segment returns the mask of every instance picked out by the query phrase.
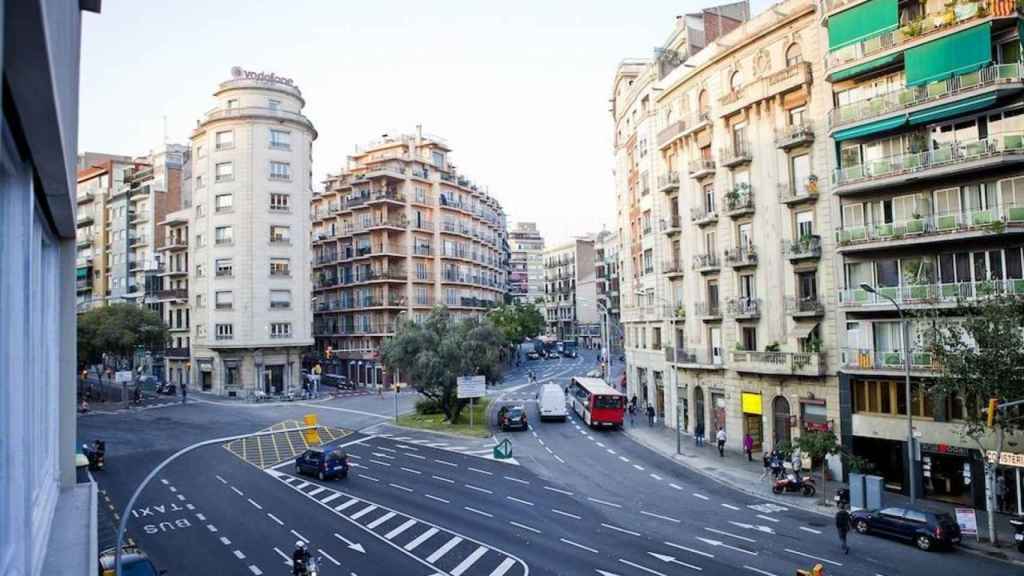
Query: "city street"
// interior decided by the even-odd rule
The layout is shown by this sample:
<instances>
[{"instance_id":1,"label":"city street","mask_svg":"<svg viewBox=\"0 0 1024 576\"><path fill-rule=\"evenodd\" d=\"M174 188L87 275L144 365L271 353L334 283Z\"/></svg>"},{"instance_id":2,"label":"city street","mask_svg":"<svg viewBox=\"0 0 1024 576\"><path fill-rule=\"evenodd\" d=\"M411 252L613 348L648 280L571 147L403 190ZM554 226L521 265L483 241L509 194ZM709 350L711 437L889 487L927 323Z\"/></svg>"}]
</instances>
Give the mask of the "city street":
<instances>
[{"instance_id":1,"label":"city street","mask_svg":"<svg viewBox=\"0 0 1024 576\"><path fill-rule=\"evenodd\" d=\"M468 440L402 429L386 424L394 412L394 396L366 395L313 403L251 405L205 401L127 413L91 415L79 418L81 443L98 436L108 440L107 470L93 474L118 510L145 473L177 448L204 439L253 431L315 411L323 424L355 431L334 441L351 455L352 469L348 479L321 482L296 474L291 459L263 469L247 451L240 457L220 446L206 447L173 463L147 489L130 516L129 533L168 574L284 574L296 540L304 540L321 560L322 574L430 574L471 575L579 574L675 576L690 573L788 575L821 561L829 574L885 576L970 573L980 576L1009 574L1017 568L961 551L926 553L899 542L852 534L850 555L841 553L831 518L751 497L681 467L632 442L622 431L592 431L578 420L540 422L534 399L537 386L526 382L526 370L533 369L541 383L551 380L561 383L596 366L593 351L574 359L532 361L506 374L505 382L492 393L503 402L523 403L529 411L530 431L496 434L513 442L513 463L490 459L487 447L494 441ZM415 395L403 394L402 409L410 409Z\"/></svg>"}]
</instances>

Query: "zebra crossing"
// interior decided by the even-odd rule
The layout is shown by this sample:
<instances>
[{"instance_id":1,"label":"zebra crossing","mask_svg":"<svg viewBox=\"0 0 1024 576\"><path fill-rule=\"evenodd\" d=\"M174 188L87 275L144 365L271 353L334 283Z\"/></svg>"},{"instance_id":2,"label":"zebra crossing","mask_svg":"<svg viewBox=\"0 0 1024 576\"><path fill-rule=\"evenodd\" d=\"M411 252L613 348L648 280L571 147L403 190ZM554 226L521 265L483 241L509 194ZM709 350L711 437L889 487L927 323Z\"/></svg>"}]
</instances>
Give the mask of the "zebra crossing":
<instances>
[{"instance_id":1,"label":"zebra crossing","mask_svg":"<svg viewBox=\"0 0 1024 576\"><path fill-rule=\"evenodd\" d=\"M493 450L495 442L491 440L470 446L445 442L440 442L433 438L418 438L406 435L374 432L374 436L389 439L400 444L410 444L443 450L446 450L487 459L493 459Z\"/></svg>"},{"instance_id":2,"label":"zebra crossing","mask_svg":"<svg viewBox=\"0 0 1024 576\"><path fill-rule=\"evenodd\" d=\"M439 574L454 576L529 576L528 567L520 559L464 535L456 533L420 519L346 493L319 485L296 476L269 468L267 473L299 493L317 502L376 536L433 568Z\"/></svg>"}]
</instances>

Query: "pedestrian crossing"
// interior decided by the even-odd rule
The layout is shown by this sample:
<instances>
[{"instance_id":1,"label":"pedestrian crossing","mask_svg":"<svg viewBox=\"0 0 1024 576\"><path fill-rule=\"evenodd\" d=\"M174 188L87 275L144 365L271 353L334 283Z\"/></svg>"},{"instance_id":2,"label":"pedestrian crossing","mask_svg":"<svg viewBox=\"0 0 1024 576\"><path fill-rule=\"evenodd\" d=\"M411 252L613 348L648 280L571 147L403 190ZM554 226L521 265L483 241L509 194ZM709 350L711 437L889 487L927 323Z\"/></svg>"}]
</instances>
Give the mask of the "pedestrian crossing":
<instances>
[{"instance_id":1,"label":"pedestrian crossing","mask_svg":"<svg viewBox=\"0 0 1024 576\"><path fill-rule=\"evenodd\" d=\"M439 442L431 438L418 438L396 434L384 433L375 433L374 436L389 439L398 443L410 444L432 448L457 452L489 459L493 459L493 455L494 442L490 441L469 446L462 444L454 444L446 442Z\"/></svg>"},{"instance_id":2,"label":"pedestrian crossing","mask_svg":"<svg viewBox=\"0 0 1024 576\"><path fill-rule=\"evenodd\" d=\"M519 559L467 536L453 532L420 519L343 492L329 488L277 470L269 469L269 474L294 490L328 508L338 515L348 519L379 538L429 564L441 573L457 576L526 576L529 572L527 566Z\"/></svg>"}]
</instances>

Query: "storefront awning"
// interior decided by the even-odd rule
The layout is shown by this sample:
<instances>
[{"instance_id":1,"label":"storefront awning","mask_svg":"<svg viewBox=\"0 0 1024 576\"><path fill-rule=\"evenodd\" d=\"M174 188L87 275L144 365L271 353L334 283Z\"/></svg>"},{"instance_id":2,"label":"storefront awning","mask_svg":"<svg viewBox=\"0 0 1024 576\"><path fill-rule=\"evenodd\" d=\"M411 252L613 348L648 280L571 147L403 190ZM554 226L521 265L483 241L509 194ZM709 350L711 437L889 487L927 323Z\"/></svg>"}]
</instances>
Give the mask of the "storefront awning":
<instances>
[{"instance_id":1,"label":"storefront awning","mask_svg":"<svg viewBox=\"0 0 1024 576\"><path fill-rule=\"evenodd\" d=\"M835 50L842 47L859 42L897 28L898 24L898 0L871 0L831 16L828 21L829 50Z\"/></svg>"},{"instance_id":2,"label":"storefront awning","mask_svg":"<svg viewBox=\"0 0 1024 576\"><path fill-rule=\"evenodd\" d=\"M957 102L935 107L930 109L914 113L909 116L909 124L914 125L918 125L951 117L960 115L964 113L989 107L996 101L996 94L988 94Z\"/></svg>"},{"instance_id":3,"label":"storefront awning","mask_svg":"<svg viewBox=\"0 0 1024 576\"><path fill-rule=\"evenodd\" d=\"M797 324L794 329L794 333L798 339L804 339L808 338L811 334L819 325L819 323L814 323L810 324Z\"/></svg>"},{"instance_id":4,"label":"storefront awning","mask_svg":"<svg viewBox=\"0 0 1024 576\"><path fill-rule=\"evenodd\" d=\"M751 393L743 392L741 395L741 400L742 412L745 414L762 415L762 395L758 393Z\"/></svg>"},{"instance_id":5,"label":"storefront awning","mask_svg":"<svg viewBox=\"0 0 1024 576\"><path fill-rule=\"evenodd\" d=\"M897 128L905 124L907 120L905 115L895 117L877 121L858 126L837 131L833 134L833 138L836 142L852 139L877 133Z\"/></svg>"},{"instance_id":6,"label":"storefront awning","mask_svg":"<svg viewBox=\"0 0 1024 576\"><path fill-rule=\"evenodd\" d=\"M903 54L892 54L890 55L881 57L835 73L831 77L831 82L837 82L852 78L864 73L885 67L900 60Z\"/></svg>"},{"instance_id":7,"label":"storefront awning","mask_svg":"<svg viewBox=\"0 0 1024 576\"><path fill-rule=\"evenodd\" d=\"M991 60L991 21L906 50L905 57L906 86L917 86L948 78L955 75L968 73L979 69L989 64Z\"/></svg>"}]
</instances>

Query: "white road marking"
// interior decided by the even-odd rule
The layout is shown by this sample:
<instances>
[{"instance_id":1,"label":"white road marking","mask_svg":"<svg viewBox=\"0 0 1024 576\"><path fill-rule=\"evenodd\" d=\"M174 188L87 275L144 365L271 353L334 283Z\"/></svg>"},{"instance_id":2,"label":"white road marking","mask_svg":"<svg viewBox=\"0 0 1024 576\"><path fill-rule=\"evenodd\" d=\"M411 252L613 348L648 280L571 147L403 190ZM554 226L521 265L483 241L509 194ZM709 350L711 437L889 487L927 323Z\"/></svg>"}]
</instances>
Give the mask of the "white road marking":
<instances>
[{"instance_id":1,"label":"white road marking","mask_svg":"<svg viewBox=\"0 0 1024 576\"><path fill-rule=\"evenodd\" d=\"M418 448L415 448L415 447L402 444L398 444L397 447L406 450L414 451L418 451Z\"/></svg>"},{"instance_id":2,"label":"white road marking","mask_svg":"<svg viewBox=\"0 0 1024 576\"><path fill-rule=\"evenodd\" d=\"M455 483L455 481L447 478L435 475L433 475L432 478L445 482L453 484Z\"/></svg>"},{"instance_id":3,"label":"white road marking","mask_svg":"<svg viewBox=\"0 0 1024 576\"><path fill-rule=\"evenodd\" d=\"M369 461L379 465L384 465L382 466L390 467L391 465L390 463L374 459L369 459Z\"/></svg>"},{"instance_id":4,"label":"white road marking","mask_svg":"<svg viewBox=\"0 0 1024 576\"><path fill-rule=\"evenodd\" d=\"M374 456L391 460L395 460L395 457L390 455L377 452L370 453Z\"/></svg>"},{"instance_id":5,"label":"white road marking","mask_svg":"<svg viewBox=\"0 0 1024 576\"><path fill-rule=\"evenodd\" d=\"M362 474L358 474L359 477L375 482L379 481L380 480L374 477Z\"/></svg>"},{"instance_id":6,"label":"white road marking","mask_svg":"<svg viewBox=\"0 0 1024 576\"><path fill-rule=\"evenodd\" d=\"M165 485L169 485L169 483L166 479L162 478L159 481ZM218 477L219 479L219 476Z\"/></svg>"},{"instance_id":7,"label":"white road marking","mask_svg":"<svg viewBox=\"0 0 1024 576\"><path fill-rule=\"evenodd\" d=\"M738 507L730 504L724 503L720 504L722 506L735 511L739 511L741 509Z\"/></svg>"},{"instance_id":8,"label":"white road marking","mask_svg":"<svg viewBox=\"0 0 1024 576\"><path fill-rule=\"evenodd\" d=\"M572 496L573 492L568 491L548 486L544 486L544 489L555 492L570 496Z\"/></svg>"},{"instance_id":9,"label":"white road marking","mask_svg":"<svg viewBox=\"0 0 1024 576\"><path fill-rule=\"evenodd\" d=\"M534 503L531 502L526 500L521 499L511 496L506 496L506 498L512 501L520 503L526 505L530 506L534 506Z\"/></svg>"},{"instance_id":10,"label":"white road marking","mask_svg":"<svg viewBox=\"0 0 1024 576\"><path fill-rule=\"evenodd\" d=\"M844 564L816 556L788 548L785 548L785 551L808 558L828 563L837 566L842 567Z\"/></svg>"},{"instance_id":11,"label":"white road marking","mask_svg":"<svg viewBox=\"0 0 1024 576\"><path fill-rule=\"evenodd\" d=\"M606 447L604 443L600 442L596 442L596 445L602 448L604 448Z\"/></svg>"},{"instance_id":12,"label":"white road marking","mask_svg":"<svg viewBox=\"0 0 1024 576\"><path fill-rule=\"evenodd\" d=\"M458 465L454 463L447 461L436 459L434 459L435 462L453 467L457 467Z\"/></svg>"},{"instance_id":13,"label":"white road marking","mask_svg":"<svg viewBox=\"0 0 1024 576\"><path fill-rule=\"evenodd\" d=\"M173 486L169 486L169 490L173 493L176 493L177 491L177 489Z\"/></svg>"},{"instance_id":14,"label":"white road marking","mask_svg":"<svg viewBox=\"0 0 1024 576\"><path fill-rule=\"evenodd\" d=\"M219 475L215 475L216 478L223 484L228 484L228 482L223 478ZM167 481L162 479L162 482L167 483Z\"/></svg>"},{"instance_id":15,"label":"white road marking","mask_svg":"<svg viewBox=\"0 0 1024 576\"><path fill-rule=\"evenodd\" d=\"M631 462L630 461L630 459L624 456L619 456L619 459L624 462L627 463Z\"/></svg>"},{"instance_id":16,"label":"white road marking","mask_svg":"<svg viewBox=\"0 0 1024 576\"><path fill-rule=\"evenodd\" d=\"M352 453L350 453L348 454L350 458L358 459L362 459L362 456L357 455Z\"/></svg>"},{"instance_id":17,"label":"white road marking","mask_svg":"<svg viewBox=\"0 0 1024 576\"><path fill-rule=\"evenodd\" d=\"M337 566L341 566L341 563L334 558L332 556L322 549L318 548L318 552L319 552L321 556L325 557Z\"/></svg>"},{"instance_id":18,"label":"white road marking","mask_svg":"<svg viewBox=\"0 0 1024 576\"><path fill-rule=\"evenodd\" d=\"M802 526L798 527L804 531L809 532L815 534L821 534L822 532L818 530Z\"/></svg>"},{"instance_id":19,"label":"white road marking","mask_svg":"<svg viewBox=\"0 0 1024 576\"><path fill-rule=\"evenodd\" d=\"M656 474L652 473L651 472L650 477L656 480L661 481L662 479L662 477Z\"/></svg>"},{"instance_id":20,"label":"white road marking","mask_svg":"<svg viewBox=\"0 0 1024 576\"><path fill-rule=\"evenodd\" d=\"M560 541L578 548L589 551L598 555L599 551L595 549L575 542L564 538L560 538Z\"/></svg>"},{"instance_id":21,"label":"white road marking","mask_svg":"<svg viewBox=\"0 0 1024 576\"><path fill-rule=\"evenodd\" d=\"M576 515L571 513L565 512L558 509L551 509L551 512L564 516L573 518L577 520L581 520L581 516Z\"/></svg>"},{"instance_id":22,"label":"white road marking","mask_svg":"<svg viewBox=\"0 0 1024 576\"><path fill-rule=\"evenodd\" d=\"M454 536L440 548L434 551L431 555L426 558L427 562L432 564L435 562L464 540L458 536Z\"/></svg>"},{"instance_id":23,"label":"white road marking","mask_svg":"<svg viewBox=\"0 0 1024 576\"><path fill-rule=\"evenodd\" d=\"M271 513L267 513L267 516L277 523L281 526L285 525L284 524L281 520Z\"/></svg>"},{"instance_id":24,"label":"white road marking","mask_svg":"<svg viewBox=\"0 0 1024 576\"><path fill-rule=\"evenodd\" d=\"M369 513L377 509L377 505L373 504L369 504L369 505L350 516L351 520L356 520Z\"/></svg>"},{"instance_id":25,"label":"white road marking","mask_svg":"<svg viewBox=\"0 0 1024 576\"><path fill-rule=\"evenodd\" d=\"M261 570L256 566L254 565L249 565L248 567L251 572L256 576L260 576L263 574Z\"/></svg>"},{"instance_id":26,"label":"white road marking","mask_svg":"<svg viewBox=\"0 0 1024 576\"><path fill-rule=\"evenodd\" d=\"M389 483L389 486L410 493L414 491L413 489L393 483Z\"/></svg>"},{"instance_id":27,"label":"white road marking","mask_svg":"<svg viewBox=\"0 0 1024 576\"><path fill-rule=\"evenodd\" d=\"M236 493L240 496L244 496L244 493L240 490L233 486L229 487Z\"/></svg>"},{"instance_id":28,"label":"white road marking","mask_svg":"<svg viewBox=\"0 0 1024 576\"><path fill-rule=\"evenodd\" d=\"M489 550L484 546L477 546L479 547L463 560L463 561L450 571L451 576L460 576L467 570L482 556Z\"/></svg>"},{"instance_id":29,"label":"white road marking","mask_svg":"<svg viewBox=\"0 0 1024 576\"><path fill-rule=\"evenodd\" d=\"M310 541L305 537L293 529L289 531L298 538L303 541L307 543Z\"/></svg>"},{"instance_id":30,"label":"white road marking","mask_svg":"<svg viewBox=\"0 0 1024 576\"><path fill-rule=\"evenodd\" d=\"M663 573L657 571L624 559L620 558L619 562L624 564L638 569L650 574L657 576L667 576Z\"/></svg>"},{"instance_id":31,"label":"white road marking","mask_svg":"<svg viewBox=\"0 0 1024 576\"><path fill-rule=\"evenodd\" d=\"M756 517L769 521L777 523L780 521L778 519L766 516L761 514L757 514Z\"/></svg>"},{"instance_id":32,"label":"white road marking","mask_svg":"<svg viewBox=\"0 0 1024 576\"><path fill-rule=\"evenodd\" d=\"M752 543L756 543L756 540L742 536L733 534L728 532L708 527L705 527L704 530L718 534L729 536L740 540Z\"/></svg>"},{"instance_id":33,"label":"white road marking","mask_svg":"<svg viewBox=\"0 0 1024 576\"><path fill-rule=\"evenodd\" d=\"M751 555L756 556L759 554L756 552L733 546L720 541L701 537L697 537L697 539L709 545L718 547L722 547Z\"/></svg>"},{"instance_id":34,"label":"white road marking","mask_svg":"<svg viewBox=\"0 0 1024 576\"><path fill-rule=\"evenodd\" d=\"M645 469L644 467L637 464L633 464L633 467L638 470L640 471L644 471Z\"/></svg>"},{"instance_id":35,"label":"white road marking","mask_svg":"<svg viewBox=\"0 0 1024 576\"><path fill-rule=\"evenodd\" d=\"M195 515L197 519L203 522L207 521L206 520L206 516L200 513L196 513Z\"/></svg>"},{"instance_id":36,"label":"white road marking","mask_svg":"<svg viewBox=\"0 0 1024 576\"><path fill-rule=\"evenodd\" d=\"M519 479L507 476L504 476L504 479L515 482L528 485L531 483L528 481Z\"/></svg>"},{"instance_id":37,"label":"white road marking","mask_svg":"<svg viewBox=\"0 0 1024 576\"><path fill-rule=\"evenodd\" d=\"M187 500L185 496L181 494L177 494L177 498L181 501Z\"/></svg>"},{"instance_id":38,"label":"white road marking","mask_svg":"<svg viewBox=\"0 0 1024 576\"><path fill-rule=\"evenodd\" d=\"M565 462L559 455L555 454L552 456L559 462L563 464L565 464Z\"/></svg>"},{"instance_id":39,"label":"white road marking","mask_svg":"<svg viewBox=\"0 0 1024 576\"><path fill-rule=\"evenodd\" d=\"M186 504L186 508L191 511L195 510L195 506L191 504Z\"/></svg>"},{"instance_id":40,"label":"white road marking","mask_svg":"<svg viewBox=\"0 0 1024 576\"><path fill-rule=\"evenodd\" d=\"M288 566L292 566L292 562L291 557L283 552L278 548L274 547L275 552L279 554L284 560L284 561Z\"/></svg>"},{"instance_id":41,"label":"white road marking","mask_svg":"<svg viewBox=\"0 0 1024 576\"><path fill-rule=\"evenodd\" d=\"M325 504L332 501L342 495L338 492L333 492L332 494L325 498L320 501L323 504Z\"/></svg>"},{"instance_id":42,"label":"white road marking","mask_svg":"<svg viewBox=\"0 0 1024 576\"><path fill-rule=\"evenodd\" d=\"M221 535L220 540L224 545L229 546L231 545L231 541L227 538Z\"/></svg>"},{"instance_id":43,"label":"white road marking","mask_svg":"<svg viewBox=\"0 0 1024 576\"><path fill-rule=\"evenodd\" d=\"M664 544L668 546L706 557L710 558L714 558L714 555L709 553L691 548L666 541Z\"/></svg>"},{"instance_id":44,"label":"white road marking","mask_svg":"<svg viewBox=\"0 0 1024 576\"><path fill-rule=\"evenodd\" d=\"M640 513L648 516L657 518L675 523L680 523L680 520L666 516L641 510Z\"/></svg>"},{"instance_id":45,"label":"white road marking","mask_svg":"<svg viewBox=\"0 0 1024 576\"><path fill-rule=\"evenodd\" d=\"M545 446L544 448L549 454L553 454L553 452L550 447Z\"/></svg>"},{"instance_id":46,"label":"white road marking","mask_svg":"<svg viewBox=\"0 0 1024 576\"><path fill-rule=\"evenodd\" d=\"M233 550L233 553L236 557L237 558L241 560L245 559L245 555L239 550Z\"/></svg>"},{"instance_id":47,"label":"white road marking","mask_svg":"<svg viewBox=\"0 0 1024 576\"><path fill-rule=\"evenodd\" d=\"M761 574L765 576L776 576L775 574L747 565L743 565L743 568L750 570L756 573Z\"/></svg>"},{"instance_id":48,"label":"white road marking","mask_svg":"<svg viewBox=\"0 0 1024 576\"><path fill-rule=\"evenodd\" d=\"M422 456L423 455L408 453L406 456L422 460L426 460L426 457Z\"/></svg>"},{"instance_id":49,"label":"white road marking","mask_svg":"<svg viewBox=\"0 0 1024 576\"><path fill-rule=\"evenodd\" d=\"M513 521L509 521L510 524L517 527L539 534L542 534L541 530Z\"/></svg>"},{"instance_id":50,"label":"white road marking","mask_svg":"<svg viewBox=\"0 0 1024 576\"><path fill-rule=\"evenodd\" d=\"M334 508L335 511L341 511L361 501L357 498L352 498L344 503Z\"/></svg>"},{"instance_id":51,"label":"white road marking","mask_svg":"<svg viewBox=\"0 0 1024 576\"><path fill-rule=\"evenodd\" d=\"M699 493L692 493L693 496L706 501L710 499L706 496Z\"/></svg>"},{"instance_id":52,"label":"white road marking","mask_svg":"<svg viewBox=\"0 0 1024 576\"><path fill-rule=\"evenodd\" d=\"M430 527L429 529L403 547L407 551L411 551L427 540L439 531L436 527Z\"/></svg>"},{"instance_id":53,"label":"white road marking","mask_svg":"<svg viewBox=\"0 0 1024 576\"><path fill-rule=\"evenodd\" d=\"M679 486L674 483L670 483L669 486L677 490L683 490L683 488Z\"/></svg>"},{"instance_id":54,"label":"white road marking","mask_svg":"<svg viewBox=\"0 0 1024 576\"><path fill-rule=\"evenodd\" d=\"M389 512L378 518L372 522L366 525L366 528L371 529L371 530L384 523L394 517L397 514L394 512Z\"/></svg>"},{"instance_id":55,"label":"white road marking","mask_svg":"<svg viewBox=\"0 0 1024 576\"><path fill-rule=\"evenodd\" d=\"M592 502L601 504L617 508L623 507L619 504L614 503L590 497L586 498Z\"/></svg>"},{"instance_id":56,"label":"white road marking","mask_svg":"<svg viewBox=\"0 0 1024 576\"><path fill-rule=\"evenodd\" d=\"M216 527L215 526L211 524L207 524L206 526L210 532L216 533L218 531Z\"/></svg>"},{"instance_id":57,"label":"white road marking","mask_svg":"<svg viewBox=\"0 0 1024 576\"><path fill-rule=\"evenodd\" d=\"M258 509L261 510L262 510L262 506L257 503L250 498L247 498L248 502Z\"/></svg>"},{"instance_id":58,"label":"white road marking","mask_svg":"<svg viewBox=\"0 0 1024 576\"><path fill-rule=\"evenodd\" d=\"M543 440L539 438L538 437L538 441L541 446L544 446L545 444Z\"/></svg>"},{"instance_id":59,"label":"white road marking","mask_svg":"<svg viewBox=\"0 0 1024 576\"><path fill-rule=\"evenodd\" d=\"M466 506L462 507L468 511L481 515L486 517L493 518L493 514L474 508Z\"/></svg>"},{"instance_id":60,"label":"white road marking","mask_svg":"<svg viewBox=\"0 0 1024 576\"><path fill-rule=\"evenodd\" d=\"M449 500L442 498L429 494L425 494L425 497L433 500L441 502L447 504L451 503L450 502Z\"/></svg>"},{"instance_id":61,"label":"white road marking","mask_svg":"<svg viewBox=\"0 0 1024 576\"><path fill-rule=\"evenodd\" d=\"M393 449L381 446L375 446L376 449L379 450L388 452L393 453L398 453L398 451Z\"/></svg>"},{"instance_id":62,"label":"white road marking","mask_svg":"<svg viewBox=\"0 0 1024 576\"><path fill-rule=\"evenodd\" d=\"M493 494L493 491L483 488L479 487L469 484L464 484L465 487L476 491L488 494Z\"/></svg>"},{"instance_id":63,"label":"white road marking","mask_svg":"<svg viewBox=\"0 0 1024 576\"><path fill-rule=\"evenodd\" d=\"M295 488L301 490L310 485L310 483L303 481L302 480L299 484L295 485Z\"/></svg>"},{"instance_id":64,"label":"white road marking","mask_svg":"<svg viewBox=\"0 0 1024 576\"><path fill-rule=\"evenodd\" d=\"M612 455L616 455L617 454L614 450L609 448L608 450L607 448L607 452Z\"/></svg>"},{"instance_id":65,"label":"white road marking","mask_svg":"<svg viewBox=\"0 0 1024 576\"><path fill-rule=\"evenodd\" d=\"M418 522L414 519L408 519L407 521L392 530L385 535L386 539L390 540L397 536Z\"/></svg>"},{"instance_id":66,"label":"white road marking","mask_svg":"<svg viewBox=\"0 0 1024 576\"><path fill-rule=\"evenodd\" d=\"M322 487L319 487L307 493L308 496L315 496L325 491L326 489Z\"/></svg>"},{"instance_id":67,"label":"white road marking","mask_svg":"<svg viewBox=\"0 0 1024 576\"><path fill-rule=\"evenodd\" d=\"M468 470L482 474L490 476L494 474L493 473L488 471L472 467L468 467Z\"/></svg>"},{"instance_id":68,"label":"white road marking","mask_svg":"<svg viewBox=\"0 0 1024 576\"><path fill-rule=\"evenodd\" d=\"M635 536L640 536L640 533L613 525L605 523L601 523L601 526L610 529Z\"/></svg>"}]
</instances>

